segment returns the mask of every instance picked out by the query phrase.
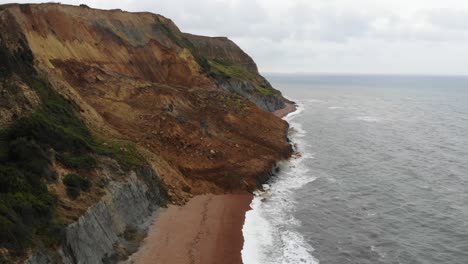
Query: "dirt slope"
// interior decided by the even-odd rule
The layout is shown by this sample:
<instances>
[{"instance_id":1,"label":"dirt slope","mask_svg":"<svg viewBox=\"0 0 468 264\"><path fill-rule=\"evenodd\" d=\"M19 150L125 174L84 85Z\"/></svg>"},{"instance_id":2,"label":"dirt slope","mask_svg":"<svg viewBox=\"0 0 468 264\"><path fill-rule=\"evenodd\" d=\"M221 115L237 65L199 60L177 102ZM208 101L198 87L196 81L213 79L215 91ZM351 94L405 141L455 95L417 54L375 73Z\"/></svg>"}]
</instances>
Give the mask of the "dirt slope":
<instances>
[{"instance_id":1,"label":"dirt slope","mask_svg":"<svg viewBox=\"0 0 468 264\"><path fill-rule=\"evenodd\" d=\"M34 67L47 77L58 91L80 105L81 114L92 127L100 128L110 135L136 143L167 162L182 175L192 193L219 192L226 190L251 190L255 188L257 178L267 172L277 160L288 157L290 149L285 136L288 124L269 113L263 111L242 97L218 88L215 78L210 74L211 68L206 62L215 59L218 54L223 61L229 56L231 62L240 63L254 75L259 75L253 60L228 41L222 54L207 52L207 48L198 48L200 41L192 42L196 37L187 38L169 19L150 13L132 13L115 10L108 11L57 4L12 5L5 8L0 14L4 22L4 31L16 31L8 45L16 45L13 37L24 39L34 58ZM216 46L224 45L216 38L203 40L213 41ZM18 28L9 28L14 22Z\"/></svg>"}]
</instances>

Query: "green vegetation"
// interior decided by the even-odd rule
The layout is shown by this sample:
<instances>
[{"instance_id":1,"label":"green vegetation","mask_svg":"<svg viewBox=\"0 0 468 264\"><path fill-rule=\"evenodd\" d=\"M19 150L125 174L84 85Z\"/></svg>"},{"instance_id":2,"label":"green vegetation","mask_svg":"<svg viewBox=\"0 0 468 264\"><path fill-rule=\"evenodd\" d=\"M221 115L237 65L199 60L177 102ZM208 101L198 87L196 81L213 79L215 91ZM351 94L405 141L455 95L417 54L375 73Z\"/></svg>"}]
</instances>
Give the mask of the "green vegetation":
<instances>
[{"instance_id":1,"label":"green vegetation","mask_svg":"<svg viewBox=\"0 0 468 264\"><path fill-rule=\"evenodd\" d=\"M53 194L48 191L46 181L56 181L57 173L51 170L51 158L55 152L56 160L66 167L79 171L88 171L96 166L96 155L104 155L114 158L124 170L130 170L142 165L145 161L134 146L105 145L94 138L89 130L77 114L78 106L57 94L48 84L38 79L27 79L28 83L39 95L42 101L42 106L38 111L26 117L20 119L9 129L0 132L0 160L2 164L0 168L0 245L9 248L19 255L41 234L50 239L48 234L61 233L48 229L56 227L53 213L58 201ZM90 188L89 179L80 176L68 175L63 179L70 197L76 198L81 191L85 191Z\"/></svg>"},{"instance_id":2,"label":"green vegetation","mask_svg":"<svg viewBox=\"0 0 468 264\"><path fill-rule=\"evenodd\" d=\"M273 90L272 89L267 87L263 85L257 85L256 87L259 92L264 96L268 96L273 94Z\"/></svg>"},{"instance_id":3,"label":"green vegetation","mask_svg":"<svg viewBox=\"0 0 468 264\"><path fill-rule=\"evenodd\" d=\"M19 254L23 252L25 248L29 247L37 230L51 219L56 202L56 198L47 189L45 182L47 175L55 175L48 170L50 162L44 150L35 141L19 135L14 135L14 130L0 130L0 247L6 247L14 253ZM0 80L9 76L14 72L26 75L31 72L32 54L24 49L24 43L20 43L19 47L16 51L12 52L0 42Z\"/></svg>"},{"instance_id":4,"label":"green vegetation","mask_svg":"<svg viewBox=\"0 0 468 264\"><path fill-rule=\"evenodd\" d=\"M90 190L91 186L91 184L90 180L86 177L74 174L68 174L63 177L63 182L65 185L67 189L67 193L70 197L74 199L78 197L82 191L86 192Z\"/></svg>"},{"instance_id":5,"label":"green vegetation","mask_svg":"<svg viewBox=\"0 0 468 264\"><path fill-rule=\"evenodd\" d=\"M254 83L256 83L256 78L255 74L237 65L230 64L226 62L218 60L210 60L209 62L211 66L211 74L216 78L228 78L226 79L234 78L244 80L249 80ZM273 94L273 89L264 85L260 85L256 84L256 88L261 95L265 96L269 96Z\"/></svg>"},{"instance_id":6,"label":"green vegetation","mask_svg":"<svg viewBox=\"0 0 468 264\"><path fill-rule=\"evenodd\" d=\"M95 155L109 156L117 160L121 164L123 169L128 170L133 169L145 163L144 159L137 151L135 147L131 145L123 146L119 144L106 145L94 138L84 122L80 118L77 113L79 107L72 102L67 100L56 93L49 85L44 82L36 80L32 80L33 87L42 100L43 104L40 110L30 115L19 120L12 126L8 132L3 132L9 135L8 141L12 141L18 138L26 138L35 142L45 151L52 148L56 153L56 160L66 167L78 170L90 170L96 166ZM2 152L0 149L0 158Z\"/></svg>"},{"instance_id":7,"label":"green vegetation","mask_svg":"<svg viewBox=\"0 0 468 264\"><path fill-rule=\"evenodd\" d=\"M29 74L33 72L32 64L33 56L27 45L24 40L19 40L18 45L13 52L8 47L4 46L5 44L0 41L0 79L8 76L14 73L25 75ZM2 30L2 35L6 35L11 34L5 28L4 33Z\"/></svg>"},{"instance_id":8,"label":"green vegetation","mask_svg":"<svg viewBox=\"0 0 468 264\"><path fill-rule=\"evenodd\" d=\"M79 170L90 170L96 166L96 161L94 157L89 153L81 154L83 155L74 155L70 153L63 153L56 156L57 161L61 163L63 165L68 168Z\"/></svg>"},{"instance_id":9,"label":"green vegetation","mask_svg":"<svg viewBox=\"0 0 468 264\"><path fill-rule=\"evenodd\" d=\"M56 181L57 173L51 170L51 156L50 149L55 149L58 153L66 152L84 153L90 149L82 135L85 127L74 114L70 103L47 90L44 83L32 79L29 83L43 99L43 105L39 111L27 117L20 119L9 129L1 132L0 141L0 198L0 246L9 248L13 253L20 254L31 245L39 233L44 234L55 233L48 230L54 225L48 224L53 221L54 211L57 204L56 196L49 192L46 185L47 181Z\"/></svg>"},{"instance_id":10,"label":"green vegetation","mask_svg":"<svg viewBox=\"0 0 468 264\"><path fill-rule=\"evenodd\" d=\"M47 175L54 175L54 173L50 173L48 165L50 161L44 156L42 150L32 141L21 138L10 145L10 158L6 163L4 160L0 166L0 245L8 248L16 253L20 253L26 248L31 245L34 235L37 230L42 229L47 233L49 229L42 227L52 220L54 206L55 208L57 201L55 196L47 190L45 182ZM23 159L25 154L29 154L27 159Z\"/></svg>"},{"instance_id":11,"label":"green vegetation","mask_svg":"<svg viewBox=\"0 0 468 264\"><path fill-rule=\"evenodd\" d=\"M129 170L135 169L142 166L146 162L144 158L138 151L135 145L129 144L125 145L115 144L97 144L92 147L97 154L110 157L116 160L123 169L128 171Z\"/></svg>"},{"instance_id":12,"label":"green vegetation","mask_svg":"<svg viewBox=\"0 0 468 264\"><path fill-rule=\"evenodd\" d=\"M217 78L217 76L227 78L234 78L250 80L254 79L255 77L252 73L245 69L239 66L230 64L217 60L211 60L209 61L211 68L211 73L215 75Z\"/></svg>"},{"instance_id":13,"label":"green vegetation","mask_svg":"<svg viewBox=\"0 0 468 264\"><path fill-rule=\"evenodd\" d=\"M107 146L95 138L78 114L79 106L59 94L51 87L49 83L39 78L32 67L32 55L29 50L21 45L15 52L11 52L0 43L0 80L15 74L38 94L42 103L39 109L34 113L18 120L8 129L0 131L0 247L8 248L12 254L21 255L38 240L48 244L56 243L61 233L62 226L57 215L55 209L58 203L57 197L48 190L46 183L56 181L57 173L52 170L52 162L54 155L57 162L70 169L80 172L87 172L97 165L96 156L101 155L109 156L117 160L125 170L133 169L146 163L133 146L127 146L123 147L117 144ZM91 186L89 179L79 176L67 175L64 180L70 195L79 195L79 192L88 190ZM79 185L79 190L73 187Z\"/></svg>"}]
</instances>

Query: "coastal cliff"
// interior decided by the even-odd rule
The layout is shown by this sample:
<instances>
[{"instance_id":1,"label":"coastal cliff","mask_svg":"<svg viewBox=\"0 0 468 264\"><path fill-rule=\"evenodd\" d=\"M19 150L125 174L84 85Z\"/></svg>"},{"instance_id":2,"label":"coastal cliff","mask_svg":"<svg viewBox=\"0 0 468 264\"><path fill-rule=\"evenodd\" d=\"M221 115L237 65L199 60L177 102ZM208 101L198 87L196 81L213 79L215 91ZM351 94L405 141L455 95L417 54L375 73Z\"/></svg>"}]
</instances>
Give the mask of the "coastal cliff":
<instances>
[{"instance_id":1,"label":"coastal cliff","mask_svg":"<svg viewBox=\"0 0 468 264\"><path fill-rule=\"evenodd\" d=\"M24 261L29 256L29 263L80 263L113 262L125 258L134 251L145 232L152 214L167 203L183 204L195 195L232 193L252 191L267 179L278 160L289 158L291 151L286 135L288 124L267 111L271 112L285 107L289 102L260 75L253 60L228 38L209 38L182 33L172 21L162 16L149 13L131 13L118 10L96 10L85 6L12 4L0 6L0 177L0 255L3 261Z\"/></svg>"},{"instance_id":2,"label":"coastal cliff","mask_svg":"<svg viewBox=\"0 0 468 264\"><path fill-rule=\"evenodd\" d=\"M210 75L218 86L226 90L237 94L248 99L253 102L260 108L266 111L272 112L286 107L286 104L291 104L292 102L284 98L280 91L274 89L268 81L264 77L259 74L257 66L251 57L243 51L233 42L225 37L212 37L198 36L185 33L184 35L195 46L197 50L203 57L207 59L210 66Z\"/></svg>"}]
</instances>

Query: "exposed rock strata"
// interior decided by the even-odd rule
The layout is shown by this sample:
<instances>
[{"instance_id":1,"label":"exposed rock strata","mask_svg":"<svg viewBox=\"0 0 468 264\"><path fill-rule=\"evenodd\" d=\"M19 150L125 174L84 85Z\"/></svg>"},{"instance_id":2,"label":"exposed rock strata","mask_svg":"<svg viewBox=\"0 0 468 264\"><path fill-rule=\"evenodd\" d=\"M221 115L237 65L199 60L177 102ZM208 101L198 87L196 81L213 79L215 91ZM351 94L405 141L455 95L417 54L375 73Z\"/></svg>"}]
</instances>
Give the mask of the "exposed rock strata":
<instances>
[{"instance_id":1,"label":"exposed rock strata","mask_svg":"<svg viewBox=\"0 0 468 264\"><path fill-rule=\"evenodd\" d=\"M151 168L143 168L135 172L132 171L125 181L111 181L105 190L105 194L99 202L89 208L76 222L71 224L66 228L61 248L56 252L46 250L36 254L26 263L33 264L60 263L114 263L118 260L126 257L136 250L148 227L153 214L165 200L159 189L159 181L157 176Z\"/></svg>"}]
</instances>

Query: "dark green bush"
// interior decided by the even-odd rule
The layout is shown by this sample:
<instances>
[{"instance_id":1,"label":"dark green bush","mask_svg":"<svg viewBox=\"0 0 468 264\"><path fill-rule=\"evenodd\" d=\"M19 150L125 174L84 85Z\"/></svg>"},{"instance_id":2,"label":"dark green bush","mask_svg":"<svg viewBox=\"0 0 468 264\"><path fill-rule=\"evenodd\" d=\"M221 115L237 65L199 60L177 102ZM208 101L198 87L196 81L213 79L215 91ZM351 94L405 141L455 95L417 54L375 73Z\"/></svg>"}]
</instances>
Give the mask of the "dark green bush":
<instances>
[{"instance_id":1,"label":"dark green bush","mask_svg":"<svg viewBox=\"0 0 468 264\"><path fill-rule=\"evenodd\" d=\"M19 40L14 50L9 49L5 44L5 41L0 41L0 79L8 77L14 73L21 75L27 75L31 74L34 70L32 65L33 57L31 50L28 48L28 44L23 40ZM8 32L2 32L8 39Z\"/></svg>"},{"instance_id":2,"label":"dark green bush","mask_svg":"<svg viewBox=\"0 0 468 264\"><path fill-rule=\"evenodd\" d=\"M8 218L0 214L0 241L2 241L1 245L10 248L13 254L21 254L25 248L31 244L31 230L26 226L20 222Z\"/></svg>"},{"instance_id":3,"label":"dark green bush","mask_svg":"<svg viewBox=\"0 0 468 264\"><path fill-rule=\"evenodd\" d=\"M31 189L28 182L23 173L16 168L8 166L2 165L0 168L0 193L8 193L27 190Z\"/></svg>"},{"instance_id":4,"label":"dark green bush","mask_svg":"<svg viewBox=\"0 0 468 264\"><path fill-rule=\"evenodd\" d=\"M89 179L86 177L74 174L68 174L63 177L63 182L67 188L67 192L70 197L74 199L78 197L80 195L81 191L89 191L91 187L91 183Z\"/></svg>"},{"instance_id":5,"label":"dark green bush","mask_svg":"<svg viewBox=\"0 0 468 264\"><path fill-rule=\"evenodd\" d=\"M65 166L69 168L80 170L89 170L95 167L96 165L96 161L92 155L88 153L81 155L75 155L68 153L62 153L56 156L57 160L58 161Z\"/></svg>"},{"instance_id":6,"label":"dark green bush","mask_svg":"<svg viewBox=\"0 0 468 264\"><path fill-rule=\"evenodd\" d=\"M53 209L56 203L56 198L44 188L40 188L32 190L12 193L4 193L0 194L0 246L9 248L15 254L20 254L31 244L37 227L46 224L51 218Z\"/></svg>"},{"instance_id":7,"label":"dark green bush","mask_svg":"<svg viewBox=\"0 0 468 264\"><path fill-rule=\"evenodd\" d=\"M11 159L19 164L25 169L31 172L38 174L44 173L50 164L50 160L49 159L42 148L33 140L29 140L25 138L20 137L13 140L10 144L10 150L9 154Z\"/></svg>"},{"instance_id":8,"label":"dark green bush","mask_svg":"<svg viewBox=\"0 0 468 264\"><path fill-rule=\"evenodd\" d=\"M69 150L75 153L85 153L92 148L88 145L89 139L87 134L80 134L79 127L74 127L74 124L65 118L68 113L62 113L64 116L58 120L54 120L53 113L48 113L45 111L35 113L27 117L21 119L12 127L11 132L15 137L23 137L34 140L41 143L45 147L51 147L58 151L65 151ZM55 113L56 115L61 113Z\"/></svg>"},{"instance_id":9,"label":"dark green bush","mask_svg":"<svg viewBox=\"0 0 468 264\"><path fill-rule=\"evenodd\" d=\"M48 171L44 174L45 178L49 181L55 182L58 178L58 173L56 171L50 170Z\"/></svg>"}]
</instances>

